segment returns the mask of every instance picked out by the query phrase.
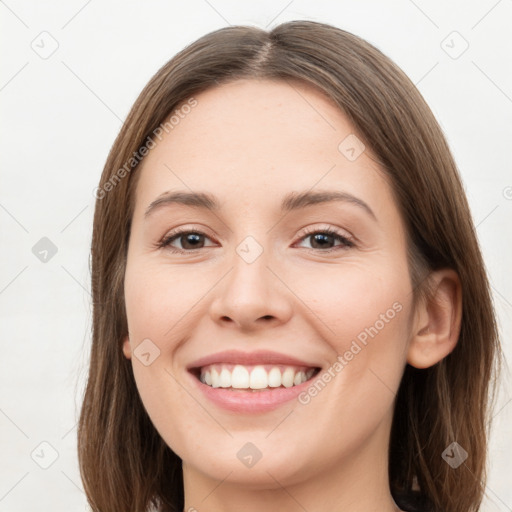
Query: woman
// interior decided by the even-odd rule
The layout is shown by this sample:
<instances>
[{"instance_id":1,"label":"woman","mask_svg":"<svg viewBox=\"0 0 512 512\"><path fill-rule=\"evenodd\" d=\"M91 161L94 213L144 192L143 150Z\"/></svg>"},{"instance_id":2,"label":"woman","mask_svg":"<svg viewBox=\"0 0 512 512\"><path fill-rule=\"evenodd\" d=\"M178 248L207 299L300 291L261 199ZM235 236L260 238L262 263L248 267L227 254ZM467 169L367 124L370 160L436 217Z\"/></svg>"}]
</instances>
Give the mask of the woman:
<instances>
[{"instance_id":1,"label":"woman","mask_svg":"<svg viewBox=\"0 0 512 512\"><path fill-rule=\"evenodd\" d=\"M440 128L415 86L388 58L364 40L332 26L296 20L266 32L257 28L230 27L208 34L181 51L152 78L135 103L109 155L98 187L92 247L93 335L90 371L81 414L78 435L81 475L93 511L257 511L261 510L426 511L468 512L478 510L484 491L489 404L499 353L499 342L486 274L460 177Z\"/></svg>"}]
</instances>

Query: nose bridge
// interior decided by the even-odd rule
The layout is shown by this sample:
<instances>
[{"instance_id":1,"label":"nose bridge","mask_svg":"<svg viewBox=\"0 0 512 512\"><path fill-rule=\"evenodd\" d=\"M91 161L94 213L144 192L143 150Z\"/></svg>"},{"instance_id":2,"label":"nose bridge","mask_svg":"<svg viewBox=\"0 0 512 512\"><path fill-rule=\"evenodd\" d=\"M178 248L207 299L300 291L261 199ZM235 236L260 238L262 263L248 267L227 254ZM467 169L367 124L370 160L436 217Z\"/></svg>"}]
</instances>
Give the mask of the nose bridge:
<instances>
[{"instance_id":1,"label":"nose bridge","mask_svg":"<svg viewBox=\"0 0 512 512\"><path fill-rule=\"evenodd\" d=\"M272 259L267 242L264 247L252 236L247 236L236 246L230 262L232 269L228 278L227 283L226 297L232 293L231 299L237 302L239 306L245 305L254 307L266 303L273 284L268 282L271 275L267 267Z\"/></svg>"},{"instance_id":2,"label":"nose bridge","mask_svg":"<svg viewBox=\"0 0 512 512\"><path fill-rule=\"evenodd\" d=\"M265 238L264 245L253 236L248 235L235 248L233 255L229 260L230 271L226 276L222 286L218 289L215 299L212 304L212 314L215 321L230 319L241 327L249 327L260 319L274 319L274 321L286 321L291 313L290 297L286 295L286 289L269 269L274 259L269 247L268 238Z\"/></svg>"}]
</instances>

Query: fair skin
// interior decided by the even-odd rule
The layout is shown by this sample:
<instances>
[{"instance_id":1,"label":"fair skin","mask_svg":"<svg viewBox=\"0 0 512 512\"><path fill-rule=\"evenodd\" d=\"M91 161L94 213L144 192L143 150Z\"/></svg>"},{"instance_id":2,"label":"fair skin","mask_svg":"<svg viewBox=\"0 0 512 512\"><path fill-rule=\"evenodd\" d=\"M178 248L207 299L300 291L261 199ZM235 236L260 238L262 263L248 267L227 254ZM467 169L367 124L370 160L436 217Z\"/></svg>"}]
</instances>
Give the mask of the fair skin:
<instances>
[{"instance_id":1,"label":"fair skin","mask_svg":"<svg viewBox=\"0 0 512 512\"><path fill-rule=\"evenodd\" d=\"M197 94L197 106L144 158L136 190L125 280L125 294L129 336L123 341L123 354L131 360L137 386L148 414L163 439L183 461L185 510L220 512L300 511L389 512L398 510L389 492L387 452L395 397L406 362L423 369L434 364L451 352L457 341L460 322L460 286L455 273L444 269L431 275L436 292L431 301L412 308L412 286L407 269L405 229L388 183L367 149L353 162L337 149L340 142L355 131L341 111L317 90L299 83L241 80ZM195 359L231 348L243 351L269 350L311 361L325 373L364 329L374 325L395 303L402 307L307 405L294 399L271 411L255 414L225 411L202 394L186 368ZM290 192L342 191L364 201L373 213L351 201L333 201L280 212L281 199ZM176 191L212 193L220 204L216 211L174 203L158 206L145 216L146 209L160 194ZM159 348L161 354L147 367L132 353L145 338ZM236 249L250 235L264 251L249 264ZM249 469L236 455L249 441L262 453L261 459ZM197 240L185 235L174 239L169 248L156 245L176 228L205 234ZM328 227L354 243L348 246L335 237L319 239L310 233L325 233Z\"/></svg>"}]
</instances>

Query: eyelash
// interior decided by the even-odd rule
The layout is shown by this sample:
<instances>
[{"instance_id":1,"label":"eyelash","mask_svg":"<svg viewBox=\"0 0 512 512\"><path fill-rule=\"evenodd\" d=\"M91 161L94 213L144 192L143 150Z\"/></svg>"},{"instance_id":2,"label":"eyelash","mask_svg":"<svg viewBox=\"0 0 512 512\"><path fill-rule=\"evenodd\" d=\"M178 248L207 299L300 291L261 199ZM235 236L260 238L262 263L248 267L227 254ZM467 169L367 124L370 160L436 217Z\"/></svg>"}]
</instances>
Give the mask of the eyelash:
<instances>
[{"instance_id":1,"label":"eyelash","mask_svg":"<svg viewBox=\"0 0 512 512\"><path fill-rule=\"evenodd\" d=\"M300 241L301 241L315 234L325 234L333 237L342 243L342 245L327 249L318 249L312 248L311 251L319 251L322 253L329 253L335 251L345 249L356 246L352 239L329 227L322 229L314 228L310 228L301 236ZM204 232L197 230L184 229L172 232L161 240L157 245L158 248L164 248L174 253L179 253L183 254L188 253L193 253L204 248L201 248L188 250L175 248L170 245L175 240L186 234L193 234L208 237Z\"/></svg>"}]
</instances>

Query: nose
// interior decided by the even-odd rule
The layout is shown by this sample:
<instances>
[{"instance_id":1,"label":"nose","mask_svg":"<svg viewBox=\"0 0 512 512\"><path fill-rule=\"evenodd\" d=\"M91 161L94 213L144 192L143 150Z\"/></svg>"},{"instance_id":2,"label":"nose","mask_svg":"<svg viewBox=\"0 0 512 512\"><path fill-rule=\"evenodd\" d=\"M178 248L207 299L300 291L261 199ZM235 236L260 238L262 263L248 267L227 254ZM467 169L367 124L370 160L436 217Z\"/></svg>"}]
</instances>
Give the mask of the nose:
<instances>
[{"instance_id":1,"label":"nose","mask_svg":"<svg viewBox=\"0 0 512 512\"><path fill-rule=\"evenodd\" d=\"M293 310L293 296L276 269L269 267L265 252L257 259L250 264L237 254L233 258L232 268L215 289L215 296L210 307L210 311L213 321L225 328L230 326L247 332L284 324L291 318Z\"/></svg>"}]
</instances>

